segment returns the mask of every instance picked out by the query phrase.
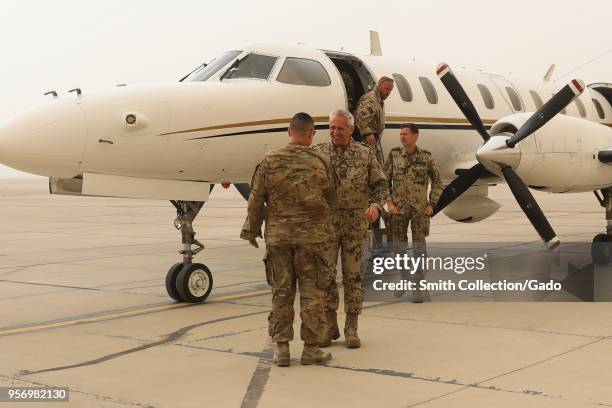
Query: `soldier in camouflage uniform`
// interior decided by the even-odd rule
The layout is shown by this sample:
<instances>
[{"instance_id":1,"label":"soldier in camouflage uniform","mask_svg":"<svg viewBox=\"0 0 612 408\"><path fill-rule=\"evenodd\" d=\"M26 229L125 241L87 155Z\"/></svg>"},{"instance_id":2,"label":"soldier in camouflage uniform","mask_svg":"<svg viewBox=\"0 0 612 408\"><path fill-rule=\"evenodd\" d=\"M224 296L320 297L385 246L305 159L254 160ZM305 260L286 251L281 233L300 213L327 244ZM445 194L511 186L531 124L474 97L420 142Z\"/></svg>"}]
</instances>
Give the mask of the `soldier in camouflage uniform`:
<instances>
[{"instance_id":1,"label":"soldier in camouflage uniform","mask_svg":"<svg viewBox=\"0 0 612 408\"><path fill-rule=\"evenodd\" d=\"M335 277L336 272L335 268L339 250L341 255L345 310L347 316L344 330L346 346L350 348L359 348L361 343L357 333L358 317L362 310L363 292L361 277L362 256L366 238L368 222L376 220L382 207L388 198L388 183L371 147L354 141L351 136L354 129L354 118L348 111L338 110L330 114L330 126L331 142L318 144L313 147L331 162L340 180L338 191L338 206L334 214L334 224L337 234L337 239L332 248L329 258L333 263L334 267L331 285L326 301L326 313L328 325L327 337L321 345L325 347L340 336L337 320L337 312L339 305L339 297Z\"/></svg>"},{"instance_id":2,"label":"soldier in camouflage uniform","mask_svg":"<svg viewBox=\"0 0 612 408\"><path fill-rule=\"evenodd\" d=\"M288 366L290 361L289 343L293 338L294 303L297 282L300 288L301 326L301 338L305 343L302 358L302 364L312 364L331 360L331 354L320 349L318 345L326 329L324 306L326 293L331 283L332 265L327 258L335 233L330 219L336 204L337 179L333 169L323 157L310 147L314 133L313 119L305 113L298 113L292 119L289 131L292 142L286 146L267 154L255 170L251 184L251 192L248 202L248 214L240 236L258 248L256 237L261 237L261 227L264 215L264 203L267 207L265 232L266 252L266 277L272 288L272 310L269 316L269 334L277 344L276 365Z\"/></svg>"},{"instance_id":3,"label":"soldier in camouflage uniform","mask_svg":"<svg viewBox=\"0 0 612 408\"><path fill-rule=\"evenodd\" d=\"M392 149L384 166L384 171L391 184L391 197L387 204L390 216L388 226L389 234L394 247L398 251L406 251L407 243L407 229L411 227L413 248L413 256L426 255L426 238L429 234L430 218L443 190L443 186L438 169L429 151L417 147L416 143L418 139L419 131L416 125L408 123L400 125L400 140L403 147L399 147ZM417 271L416 277L417 281L423 278L422 271ZM431 180L431 189L428 198L427 194L429 182ZM395 294L400 297L405 292L401 291ZM415 301L422 301L418 295ZM403 276L404 280L410 277Z\"/></svg>"},{"instance_id":4,"label":"soldier in camouflage uniform","mask_svg":"<svg viewBox=\"0 0 612 408\"><path fill-rule=\"evenodd\" d=\"M376 88L362 96L359 101L357 106L355 118L355 123L359 130L361 137L361 141L369 144L375 149L377 161L382 165L384 159L381 144L381 139L385 126L385 117L384 100L389 96L393 89L394 85L394 79L384 76L379 79Z\"/></svg>"}]
</instances>

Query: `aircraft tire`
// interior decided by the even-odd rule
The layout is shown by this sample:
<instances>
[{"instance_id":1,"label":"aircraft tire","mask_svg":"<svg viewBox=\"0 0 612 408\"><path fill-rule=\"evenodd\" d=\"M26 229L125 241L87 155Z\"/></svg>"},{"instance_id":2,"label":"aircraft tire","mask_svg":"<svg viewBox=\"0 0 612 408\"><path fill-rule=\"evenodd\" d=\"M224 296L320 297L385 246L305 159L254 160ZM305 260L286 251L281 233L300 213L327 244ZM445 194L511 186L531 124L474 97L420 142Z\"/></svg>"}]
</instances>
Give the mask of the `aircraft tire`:
<instances>
[{"instance_id":1,"label":"aircraft tire","mask_svg":"<svg viewBox=\"0 0 612 408\"><path fill-rule=\"evenodd\" d=\"M165 282L167 292L170 297L178 302L182 302L183 300L177 288L176 283L176 279L179 273L185 264L182 263L177 263L172 266L168 271Z\"/></svg>"},{"instance_id":2,"label":"aircraft tire","mask_svg":"<svg viewBox=\"0 0 612 408\"><path fill-rule=\"evenodd\" d=\"M183 301L190 303L200 303L206 300L212 291L213 283L212 275L207 266L203 264L196 263L194 264L185 264L176 277L176 286Z\"/></svg>"}]
</instances>

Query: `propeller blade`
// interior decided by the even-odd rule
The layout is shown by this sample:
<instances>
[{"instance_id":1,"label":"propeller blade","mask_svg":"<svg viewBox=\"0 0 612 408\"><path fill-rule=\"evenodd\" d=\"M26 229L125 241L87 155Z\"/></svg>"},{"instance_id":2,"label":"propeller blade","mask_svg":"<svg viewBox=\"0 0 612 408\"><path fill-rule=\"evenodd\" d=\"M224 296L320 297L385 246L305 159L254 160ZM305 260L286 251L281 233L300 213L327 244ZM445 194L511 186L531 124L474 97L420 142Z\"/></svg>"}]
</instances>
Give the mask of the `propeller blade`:
<instances>
[{"instance_id":1,"label":"propeller blade","mask_svg":"<svg viewBox=\"0 0 612 408\"><path fill-rule=\"evenodd\" d=\"M502 171L505 179L519 205L549 249L552 250L559 246L560 242L551 226L527 187L510 166L503 166Z\"/></svg>"},{"instance_id":2,"label":"propeller blade","mask_svg":"<svg viewBox=\"0 0 612 408\"><path fill-rule=\"evenodd\" d=\"M573 99L581 94L585 88L584 82L580 80L574 79L565 86L548 101L537 110L505 144L512 149L516 144L530 135L543 126L551 119L565 108Z\"/></svg>"},{"instance_id":3,"label":"propeller blade","mask_svg":"<svg viewBox=\"0 0 612 408\"><path fill-rule=\"evenodd\" d=\"M476 182L483 173L488 172L483 165L479 163L463 173L452 181L443 191L433 212L432 216L434 216L460 196Z\"/></svg>"},{"instance_id":4,"label":"propeller blade","mask_svg":"<svg viewBox=\"0 0 612 408\"><path fill-rule=\"evenodd\" d=\"M478 132L484 140L486 142L490 137L483 124L474 106L463 88L456 78L448 65L442 62L437 68L436 72L445 87L457 105L471 124Z\"/></svg>"}]
</instances>

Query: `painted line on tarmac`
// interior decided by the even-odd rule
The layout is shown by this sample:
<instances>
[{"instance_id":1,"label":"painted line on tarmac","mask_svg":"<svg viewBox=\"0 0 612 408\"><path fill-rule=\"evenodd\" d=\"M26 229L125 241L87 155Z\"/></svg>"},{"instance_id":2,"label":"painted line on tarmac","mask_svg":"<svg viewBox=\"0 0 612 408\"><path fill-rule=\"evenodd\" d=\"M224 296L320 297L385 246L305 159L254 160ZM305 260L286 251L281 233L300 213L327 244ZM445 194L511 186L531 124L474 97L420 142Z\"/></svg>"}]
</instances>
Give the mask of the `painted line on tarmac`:
<instances>
[{"instance_id":1,"label":"painted line on tarmac","mask_svg":"<svg viewBox=\"0 0 612 408\"><path fill-rule=\"evenodd\" d=\"M30 326L0 329L0 337L11 335L28 333L43 330L68 327L82 324L86 324L150 314L177 309L204 305L207 303L211 304L218 303L229 300L241 299L270 294L270 289L239 293L228 295L210 298L210 301L203 304L177 303L160 305L138 309L97 315L89 317L76 318L60 321L30 325Z\"/></svg>"}]
</instances>

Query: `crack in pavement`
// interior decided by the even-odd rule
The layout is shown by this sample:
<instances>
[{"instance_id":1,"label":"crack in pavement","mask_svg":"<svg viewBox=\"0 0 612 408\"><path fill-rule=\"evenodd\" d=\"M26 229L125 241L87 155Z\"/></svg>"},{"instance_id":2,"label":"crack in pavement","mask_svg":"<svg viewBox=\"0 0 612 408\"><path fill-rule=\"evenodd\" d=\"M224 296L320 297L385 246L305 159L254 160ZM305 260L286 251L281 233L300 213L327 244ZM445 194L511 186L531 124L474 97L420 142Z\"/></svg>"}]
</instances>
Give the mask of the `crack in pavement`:
<instances>
[{"instance_id":1,"label":"crack in pavement","mask_svg":"<svg viewBox=\"0 0 612 408\"><path fill-rule=\"evenodd\" d=\"M479 381L470 383L453 379L444 379L440 377L435 377L404 372L389 369L352 367L340 364L321 364L322 367L379 375L450 385L455 385L461 388L452 391L411 405L407 408L416 406L468 389L477 389L507 393L518 395L525 395L543 398L567 400L568 396L548 394L542 391L530 389L518 390L509 389L498 387L494 385L481 385L484 383L504 376L545 362L574 351L580 348L585 347L603 340L601 339L577 347L525 366ZM272 362L272 356L264 351L260 352L240 351L236 351L230 348L226 349L222 349L185 344L175 344L184 347L210 351L245 356L266 360L270 365ZM299 359L292 359L293 362L299 362ZM602 403L596 404L602 406L608 406Z\"/></svg>"},{"instance_id":2,"label":"crack in pavement","mask_svg":"<svg viewBox=\"0 0 612 408\"><path fill-rule=\"evenodd\" d=\"M267 337L264 347L258 360L250 381L242 401L240 408L256 408L258 405L270 376L270 372L272 367L273 351L271 339Z\"/></svg>"},{"instance_id":3,"label":"crack in pavement","mask_svg":"<svg viewBox=\"0 0 612 408\"><path fill-rule=\"evenodd\" d=\"M188 345L194 343L211 340L230 337L242 334L260 330L267 329L267 326L257 327L258 328L247 329L231 332L224 333L203 338L197 339L192 340L184 344L184 345ZM175 343L179 345L183 345L183 343Z\"/></svg>"},{"instance_id":4,"label":"crack in pavement","mask_svg":"<svg viewBox=\"0 0 612 408\"><path fill-rule=\"evenodd\" d=\"M523 328L518 328L480 324L463 322L457 322L436 320L432 320L408 318L404 318L393 316L388 316L372 314L368 314L368 317L405 321L410 321L423 323L427 323L462 326L504 330L530 332L536 333L569 336L597 339L604 339L608 336L585 335L581 334L560 332Z\"/></svg>"},{"instance_id":5,"label":"crack in pavement","mask_svg":"<svg viewBox=\"0 0 612 408\"><path fill-rule=\"evenodd\" d=\"M30 298L65 293L71 290L83 290L127 294L147 296L153 296L163 298L167 298L167 295L151 293L131 292L134 289L141 289L159 287L165 287L164 282L151 285L138 286L115 289L107 289L107 287L116 286L130 283L131 282L107 285L103 285L95 287L86 287L63 285L52 284L10 280L4 279L0 279L0 282L20 284L39 286L57 287L63 290L60 290L13 296L0 298L0 302L18 299ZM253 283L261 283L266 281L259 280L251 281L226 285L214 287L216 290L224 288L247 285ZM264 287L264 284L248 287L258 289ZM143 281L147 282L156 281L160 281L160 279L148 279Z\"/></svg>"},{"instance_id":6,"label":"crack in pavement","mask_svg":"<svg viewBox=\"0 0 612 408\"><path fill-rule=\"evenodd\" d=\"M123 405L128 405L133 407L148 408L158 408L158 407L133 401L128 401L120 399L115 398L110 396L102 395L84 391L72 388L69 388L69 394L75 393L80 394L100 400L106 401ZM8 380L13 380L13 382L23 382L39 387L43 387L47 388L58 387L55 385L29 380L25 380L18 378L4 375L0 374L0 378Z\"/></svg>"},{"instance_id":7,"label":"crack in pavement","mask_svg":"<svg viewBox=\"0 0 612 408\"><path fill-rule=\"evenodd\" d=\"M90 287L74 286L54 284L10 280L4 279L0 279L0 282L19 284L34 286L38 286L59 288L64 290L31 294L6 298L1 298L0 301L29 297L38 297L42 295L64 293L73 290L95 291L112 293L137 295L142 296L151 296L163 298L167 298L169 296L158 294L150 293L130 292L129 290L133 289L153 287L161 287L165 284L159 284L155 285L121 289L107 289L96 287Z\"/></svg>"},{"instance_id":8,"label":"crack in pavement","mask_svg":"<svg viewBox=\"0 0 612 408\"><path fill-rule=\"evenodd\" d=\"M104 289L98 288L85 287L75 286L64 285L45 283L32 282L3 279L0 279L0 282L29 285L34 286L55 287L65 289L74 289L92 291L109 291Z\"/></svg>"},{"instance_id":9,"label":"crack in pavement","mask_svg":"<svg viewBox=\"0 0 612 408\"><path fill-rule=\"evenodd\" d=\"M33 371L27 370L23 370L17 373L16 377L20 378L26 376L49 372L54 372L94 365L96 365L111 360L127 355L176 341L190 331L195 328L231 320L267 313L269 311L261 311L215 319L186 326L171 333L161 340L145 344L115 353L107 355L94 359L79 363Z\"/></svg>"},{"instance_id":10,"label":"crack in pavement","mask_svg":"<svg viewBox=\"0 0 612 408\"><path fill-rule=\"evenodd\" d=\"M56 327L49 328L44 326L62 323L74 323L70 325L93 323L132 317L140 316L174 310L181 308L197 307L203 304L189 304L166 302L115 309L110 309L78 315L69 316L61 318L43 321L32 322L25 324L0 327L0 337L9 336L15 334L4 334L4 332L19 329L28 329L33 328L33 331L39 331L55 329ZM161 310L153 310L149 312L125 316L116 316L123 313L144 311L162 307L169 307ZM95 318L101 318L90 323L85 320Z\"/></svg>"},{"instance_id":11,"label":"crack in pavement","mask_svg":"<svg viewBox=\"0 0 612 408\"><path fill-rule=\"evenodd\" d=\"M604 340L598 339L563 352L510 371L472 383L451 379L447 379L388 369L352 367L340 364L326 364L325 367L342 370L431 382L450 385L456 385L460 388L408 406L414 407L469 389L477 389L555 399L567 399L567 396L548 394L542 391L530 389L518 390L501 388L494 385L484 385L482 384L519 371L527 369ZM221 349L209 347L203 347L191 344L174 343L173 345L190 348L253 357L259 360L251 382L243 400L243 407L256 407L265 385L271 368L272 356L272 351L269 339L263 351L259 352L243 351L239 352L232 349ZM35 374L47 372L64 370L97 364L132 353L176 341L194 328L202 326L235 319L267 313L267 310L207 321L184 327L171 333L160 341L152 342L120 352L77 364L34 371L24 370L18 373L16 379ZM228 333L212 336L197 340L201 341L230 336L257 329L250 329L238 332ZM596 403L601 406L607 406L603 403Z\"/></svg>"},{"instance_id":12,"label":"crack in pavement","mask_svg":"<svg viewBox=\"0 0 612 408\"><path fill-rule=\"evenodd\" d=\"M414 407L468 389L478 389L545 398L558 399L567 399L567 396L547 394L541 391L531 389L519 390L501 388L493 385L481 385L484 383L534 366L572 352L578 349L592 345L605 339L599 339L530 364L483 380L471 383L460 381L456 379L446 379L388 369L374 368L365 368L353 367L340 364L324 364L323 367L343 370L394 377L420 381L432 382L449 385L456 385L460 388L409 406ZM265 366L272 367L272 351L265 348L262 352L242 351L236 351L230 348L226 349L199 346L187 343L175 343L176 346L243 356L257 358L262 367L258 373L265 372ZM235 332L204 338L199 341L233 335L241 334L241 332ZM257 390L263 391L263 387L260 382L253 386L253 393ZM262 314L267 312L249 313L248 315ZM245 405L245 407L255 407L258 405ZM600 406L608 406L603 403L596 403ZM242 315L231 318L246 317ZM257 330L251 329L242 332ZM300 361L291 359L296 362Z\"/></svg>"},{"instance_id":13,"label":"crack in pavement","mask_svg":"<svg viewBox=\"0 0 612 408\"><path fill-rule=\"evenodd\" d=\"M77 259L73 259L54 261L50 262L29 264L8 266L9 267L0 267L0 276L5 276L34 267L52 265L64 264L80 262L94 261L99 260L119 258L123 258L133 256L154 255L174 253L175 251L156 251L152 252L134 253L118 255L113 255L98 257L89 257ZM10 269L6 272L5 269Z\"/></svg>"},{"instance_id":14,"label":"crack in pavement","mask_svg":"<svg viewBox=\"0 0 612 408\"><path fill-rule=\"evenodd\" d=\"M253 328L219 334L197 339L191 340L185 343L177 342L173 343L173 345L178 346L183 346L188 347L190 344L204 341L230 337L242 334L260 330L267 329L267 326ZM86 331L82 333L91 335L107 337L108 338L113 338L126 340L137 341L142 343L146 343L150 341L150 339L124 335L116 335L104 333L100 333L94 332Z\"/></svg>"},{"instance_id":15,"label":"crack in pavement","mask_svg":"<svg viewBox=\"0 0 612 408\"><path fill-rule=\"evenodd\" d=\"M454 385L462 387L461 389L452 391L443 395L449 395L468 388L473 388L517 394L522 394L559 399L564 399L567 397L556 395L546 394L540 391L532 390L516 390L500 388L493 385L489 386L480 385L481 382L471 383L463 382L456 379L444 379L440 377L435 377L420 375L413 373L408 373L389 369L369 368L363 368L338 365L326 364L326 367L352 371L403 378L432 382L450 385ZM437 398L432 399L409 406L412 407Z\"/></svg>"},{"instance_id":16,"label":"crack in pavement","mask_svg":"<svg viewBox=\"0 0 612 408\"><path fill-rule=\"evenodd\" d=\"M131 318L185 308L196 307L201 307L208 304L230 304L232 303L224 299L233 298L241 299L246 298L251 298L270 295L269 290L263 291L228 293L223 295L210 298L207 303L176 303L172 302L138 306L112 310L100 311L87 314L68 317L46 321L29 323L25 325L17 325L5 327L0 327L0 337L9 336L73 326L109 321L119 319ZM248 306L264 308L266 306L254 305L245 305ZM267 306L265 310L270 310Z\"/></svg>"},{"instance_id":17,"label":"crack in pavement","mask_svg":"<svg viewBox=\"0 0 612 408\"><path fill-rule=\"evenodd\" d=\"M152 252L144 252L112 255L97 257L87 257L76 259L69 259L47 262L6 266L0 267L0 276L5 276L34 267L52 265L73 263L93 261L99 260L119 258L148 255L173 254L177 251L168 249L170 250L156 250ZM231 245L215 247L206 247L209 253L214 250L233 248L244 246L244 245ZM117 247L118 246L111 246L109 247L101 247L85 248L88 250L109 249ZM151 244L133 244L133 246L147 246Z\"/></svg>"},{"instance_id":18,"label":"crack in pavement","mask_svg":"<svg viewBox=\"0 0 612 408\"><path fill-rule=\"evenodd\" d=\"M565 355L580 349L601 342L607 338L601 338L590 342L589 342L549 357L504 373L464 386L462 388L446 393L440 395L408 406L407 408L415 407L447 396L453 394L472 388L491 389L485 386L481 386L480 384L512 374L535 366L549 361L561 356ZM521 393L528 395L544 396L544 394L540 394L538 391L526 390ZM567 398L565 397L557 397L560 398Z\"/></svg>"}]
</instances>

